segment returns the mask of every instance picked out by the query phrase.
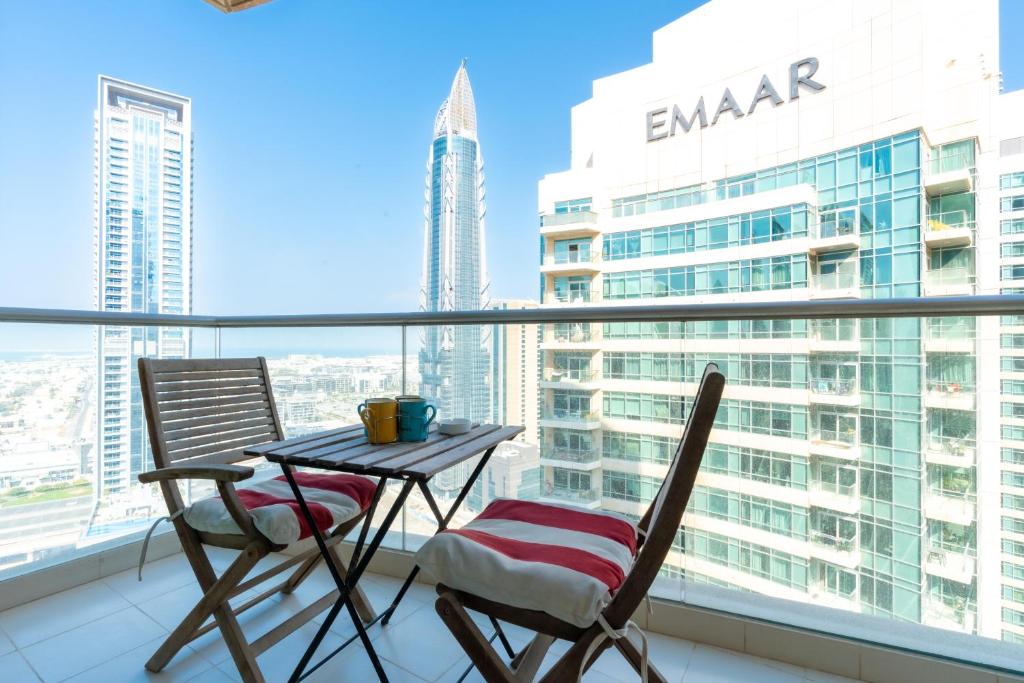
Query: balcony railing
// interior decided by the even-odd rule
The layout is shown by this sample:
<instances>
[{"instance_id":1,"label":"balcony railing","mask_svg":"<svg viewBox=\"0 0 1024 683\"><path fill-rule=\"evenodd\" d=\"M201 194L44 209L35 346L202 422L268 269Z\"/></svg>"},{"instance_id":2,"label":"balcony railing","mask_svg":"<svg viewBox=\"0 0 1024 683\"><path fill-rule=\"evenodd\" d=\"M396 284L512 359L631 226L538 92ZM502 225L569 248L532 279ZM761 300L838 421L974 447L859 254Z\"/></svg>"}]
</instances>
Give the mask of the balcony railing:
<instances>
[{"instance_id":1,"label":"balcony railing","mask_svg":"<svg viewBox=\"0 0 1024 683\"><path fill-rule=\"evenodd\" d=\"M575 212L554 214L546 214L541 217L541 227L546 227L561 226L580 223L591 223L597 220L596 212L589 211Z\"/></svg>"},{"instance_id":2,"label":"balcony railing","mask_svg":"<svg viewBox=\"0 0 1024 683\"><path fill-rule=\"evenodd\" d=\"M590 369L571 369L551 367L544 368L543 379L550 382L561 382L584 383L592 382L598 377L598 373Z\"/></svg>"},{"instance_id":3,"label":"balcony railing","mask_svg":"<svg viewBox=\"0 0 1024 683\"><path fill-rule=\"evenodd\" d=\"M60 442L62 430L104 433L90 412L97 409L95 397L75 403L74 396L94 397L103 385L93 345L94 336L109 343L108 332L125 331L120 341L127 348L133 328L186 329L187 354L194 357L225 357L263 353L269 357L276 397L283 404L288 394L315 391L323 398L289 416L286 430L297 433L355 421L354 410L358 397L426 391L419 384L417 328L543 323L547 341L560 336L582 341L601 338L602 322L709 322L745 320L812 320L822 336L866 345L877 344L868 331L880 328L872 318L911 318L929 331L913 361L921 369L926 363L925 342L942 334L943 326L928 326L928 319L974 318L987 315L1018 316L1024 314L1024 296L951 296L934 298L824 300L751 303L621 306L592 306L474 311L282 316L190 316L54 310L0 309L0 322L8 332L2 351L24 348L20 332L30 324L58 336L68 329L83 339L77 357L25 361L47 369L37 370L7 354L0 358L0 471L20 458L25 465L18 481L54 479L54 472L72 469L67 493L56 480L48 491L33 486L37 501L28 507L2 505L2 511L37 514L39 504L61 511L59 530L36 523L6 529L23 547L16 551L6 546L7 537L0 536L1 577L32 571L46 563L68 561L112 544L139 539L147 526L164 512L162 500L128 475L103 477L82 468L96 463L98 443ZM920 628L920 645L908 645L875 611L859 589L848 601L850 612L834 612L831 602L819 602L812 592L811 564L827 562L860 576L868 546L860 554L860 536L847 539L824 533L797 536L767 547L771 531L737 539L711 528L688 528L682 533L696 535L696 542L674 559L656 595L678 598L680 581L687 585L687 600L706 599L705 607L738 610L763 610L770 604L775 619L796 625L810 613L823 615L824 630L840 635L874 633L882 643L949 654L950 639L917 623L900 623L900 632ZM806 489L827 492L863 504L880 502L851 483L834 489L810 482L814 456L849 459L857 455L863 417L858 407L848 410L859 418L854 428L813 429L821 406L807 405L806 394L788 387L756 387L744 384L741 372L729 373L726 397L729 419L716 426L712 439L725 457L722 472L702 473L701 485L742 496L767 497L805 514L816 504L807 500ZM545 430L589 431L595 450L546 448L524 454L522 487L501 494L575 503L633 515L638 504L601 494L602 482L624 477L642 499L655 493L666 464L660 455L675 444L683 425L646 421L632 433L621 433L626 422L607 420L603 426L596 410L540 410L561 423L541 426L541 444L552 437ZM739 555L757 552L764 567L777 566L784 583L766 578L738 565L715 577L737 591L731 598L727 588L702 584L698 591L692 577L708 559L697 554L710 546L731 548L740 543ZM929 559L926 527L931 515L959 524L971 524L971 512L958 507L930 512L919 493L913 499L893 501L921 531L919 549L907 561L923 574ZM974 441L932 438L912 448L895 435L885 448L900 452L901 462L920 462L916 481L926 480L934 462L926 462L925 453L938 448L952 456L975 448ZM726 345L713 337L659 339L653 344L639 336L626 351L641 353L712 354ZM395 353L385 370L346 370L352 359L322 351L341 337L382 354L390 346ZM412 550L432 531L431 512L410 499L412 514L402 515L401 532L386 541L393 547ZM1008 667L1018 653L1012 644L984 641L985 647L972 648L966 641L955 641L959 658L991 657ZM651 382L650 388L627 386L615 400L634 401L653 416L666 392L664 382ZM802 354L803 339L783 338L756 343L755 354ZM890 398L887 394L920 396L935 387L917 378L912 386L876 387L871 398ZM52 441L42 455L33 455L9 435L15 430L25 433L39 441ZM825 377L812 380L811 388L839 394L852 388L845 379ZM321 328L355 328L332 331L318 354L309 352L309 340ZM570 482L592 482L588 489L553 487L551 472L571 475ZM125 384L119 406L126 420L134 411L128 396L132 383L118 379L107 384ZM334 389L311 382L307 378L338 373ZM1000 590L998 572L992 585L985 585L983 571L977 574L978 591ZM838 441L854 448L815 449L811 441ZM134 432L128 425L117 434L118 443L129 445ZM799 609L786 610L780 596L798 596ZM972 325L949 325L950 336L964 336ZM924 423L930 413L923 407L905 410ZM453 525L462 524L479 510L466 510L451 521ZM751 481L749 468L771 477L771 482ZM1000 455L997 448L976 455L998 463ZM51 401L44 410L46 420L38 419L39 405L26 399ZM995 526L986 531L994 542L1002 532L995 514ZM86 495L78 495L85 489L74 482L86 477L92 490ZM133 363L117 363L117 369L129 378ZM748 338L727 339L744 353ZM980 375L975 379L978 394L985 390L987 377ZM998 350L998 339L978 339L978 354L989 341ZM822 500L846 514L845 501ZM556 463L539 466L545 460L580 464L559 469ZM631 458L605 458L610 452L630 452ZM182 493L188 499L207 494L199 489ZM973 512L978 528L991 520ZM952 559L941 566L948 574L957 568ZM542 365L541 375L550 378L555 367ZM926 489L925 499L949 498ZM596 463L604 466L587 473L582 466ZM98 490L104 483L120 490L108 493ZM66 499L50 498L56 491L72 494ZM918 621L930 621L922 603ZM865 404L863 410L879 411L879 403ZM589 330L560 327L588 323ZM988 627L999 631L998 614ZM547 364L553 364L552 351L545 351ZM865 436L865 459L872 447ZM918 595L928 595L925 583ZM714 596L727 596L716 605ZM979 421L997 416L976 416ZM277 393L286 383L291 389ZM267 468L266 477L278 472ZM896 486L891 496L901 496ZM770 601L759 592L771 593Z\"/></svg>"},{"instance_id":4,"label":"balcony railing","mask_svg":"<svg viewBox=\"0 0 1024 683\"><path fill-rule=\"evenodd\" d=\"M857 388L855 380L851 379L819 378L812 378L809 384L812 392L818 394L842 396L849 396L855 393Z\"/></svg>"},{"instance_id":5,"label":"balcony railing","mask_svg":"<svg viewBox=\"0 0 1024 683\"><path fill-rule=\"evenodd\" d=\"M842 552L851 552L855 550L857 545L856 537L841 537L820 531L812 531L810 535L810 540L815 544L833 549Z\"/></svg>"},{"instance_id":6,"label":"balcony railing","mask_svg":"<svg viewBox=\"0 0 1024 683\"><path fill-rule=\"evenodd\" d=\"M975 162L974 158L974 154L958 150L954 151L940 152L934 155L929 159L928 164L929 171L933 174L938 174L972 168Z\"/></svg>"},{"instance_id":7,"label":"balcony railing","mask_svg":"<svg viewBox=\"0 0 1024 683\"><path fill-rule=\"evenodd\" d=\"M929 392L946 395L954 397L966 394L973 394L975 390L975 384L974 380L951 380L935 379L929 378L927 382L927 388Z\"/></svg>"},{"instance_id":8,"label":"balcony railing","mask_svg":"<svg viewBox=\"0 0 1024 683\"><path fill-rule=\"evenodd\" d=\"M541 449L540 456L542 459L563 461L582 464L590 464L601 461L601 453L599 449L592 448L588 449L577 449L544 445Z\"/></svg>"},{"instance_id":9,"label":"balcony railing","mask_svg":"<svg viewBox=\"0 0 1024 683\"><path fill-rule=\"evenodd\" d=\"M572 292L549 292L546 298L546 303L562 303L575 304L588 303L598 300L597 293L592 291L576 291Z\"/></svg>"},{"instance_id":10,"label":"balcony railing","mask_svg":"<svg viewBox=\"0 0 1024 683\"><path fill-rule=\"evenodd\" d=\"M544 256L544 265L563 265L582 264L586 265L598 263L601 259L600 252L595 251L593 252L575 252L548 254Z\"/></svg>"},{"instance_id":11,"label":"balcony railing","mask_svg":"<svg viewBox=\"0 0 1024 683\"><path fill-rule=\"evenodd\" d=\"M577 504L588 504L598 502L601 498L600 491L592 489L588 490L581 490L565 488L555 488L554 487L545 490L541 495L542 498L559 500Z\"/></svg>"},{"instance_id":12,"label":"balcony railing","mask_svg":"<svg viewBox=\"0 0 1024 683\"><path fill-rule=\"evenodd\" d=\"M823 221L816 226L812 226L812 233L818 237L823 239L837 237L857 235L857 226L856 219L852 217L848 218L843 217L833 221Z\"/></svg>"},{"instance_id":13,"label":"balcony railing","mask_svg":"<svg viewBox=\"0 0 1024 683\"><path fill-rule=\"evenodd\" d=\"M548 342L561 343L587 343L596 339L596 335L588 328L568 328L556 325L550 327L546 332L546 339Z\"/></svg>"},{"instance_id":14,"label":"balcony railing","mask_svg":"<svg viewBox=\"0 0 1024 683\"><path fill-rule=\"evenodd\" d=\"M954 288L960 290L968 291L974 285L975 273L973 267L957 266L949 266L940 268L927 270L925 274L925 282L926 288Z\"/></svg>"},{"instance_id":15,"label":"balcony railing","mask_svg":"<svg viewBox=\"0 0 1024 683\"><path fill-rule=\"evenodd\" d=\"M960 458L973 456L975 445L975 438L961 437L939 436L929 435L926 442L928 451L944 455L955 458Z\"/></svg>"},{"instance_id":16,"label":"balcony railing","mask_svg":"<svg viewBox=\"0 0 1024 683\"><path fill-rule=\"evenodd\" d=\"M589 411L568 409L550 408L545 408L541 413L542 419L581 423L588 423L600 421L600 413L596 411Z\"/></svg>"}]
</instances>

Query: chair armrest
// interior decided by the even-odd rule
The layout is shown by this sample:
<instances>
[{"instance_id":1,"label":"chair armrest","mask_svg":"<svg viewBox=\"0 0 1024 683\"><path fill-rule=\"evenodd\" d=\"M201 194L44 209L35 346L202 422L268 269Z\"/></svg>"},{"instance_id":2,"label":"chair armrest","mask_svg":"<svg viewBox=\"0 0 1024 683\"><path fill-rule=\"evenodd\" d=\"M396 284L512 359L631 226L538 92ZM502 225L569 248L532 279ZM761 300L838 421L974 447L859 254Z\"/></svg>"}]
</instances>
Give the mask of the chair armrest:
<instances>
[{"instance_id":1,"label":"chair armrest","mask_svg":"<svg viewBox=\"0 0 1024 683\"><path fill-rule=\"evenodd\" d=\"M199 479L214 480L220 482L238 482L254 476L254 469L251 467L227 464L219 464L191 465L185 464L172 466L140 474L137 479L144 484L153 482L186 479Z\"/></svg>"}]
</instances>

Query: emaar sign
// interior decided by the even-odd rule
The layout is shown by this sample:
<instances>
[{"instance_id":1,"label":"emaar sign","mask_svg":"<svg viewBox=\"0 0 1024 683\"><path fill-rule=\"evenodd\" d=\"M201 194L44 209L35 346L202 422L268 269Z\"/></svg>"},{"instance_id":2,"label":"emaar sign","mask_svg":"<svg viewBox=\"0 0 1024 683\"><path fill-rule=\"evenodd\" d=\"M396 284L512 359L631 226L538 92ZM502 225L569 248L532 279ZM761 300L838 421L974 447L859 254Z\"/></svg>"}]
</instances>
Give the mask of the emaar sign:
<instances>
[{"instance_id":1,"label":"emaar sign","mask_svg":"<svg viewBox=\"0 0 1024 683\"><path fill-rule=\"evenodd\" d=\"M749 107L744 112L727 86L709 124L703 95L689 115L685 116L677 105L673 105L670 114L667 106L647 112L646 117L647 142L651 142L660 140L676 135L679 128L684 133L689 132L693 125L698 122L701 128L715 125L723 114L731 113L734 119L753 114L760 103L765 100L771 101L773 107L781 105L784 101L767 75L763 75ZM801 87L813 92L818 92L824 89L824 85L812 79L819 66L818 58L810 57L791 64L789 70L789 102L799 98Z\"/></svg>"}]
</instances>

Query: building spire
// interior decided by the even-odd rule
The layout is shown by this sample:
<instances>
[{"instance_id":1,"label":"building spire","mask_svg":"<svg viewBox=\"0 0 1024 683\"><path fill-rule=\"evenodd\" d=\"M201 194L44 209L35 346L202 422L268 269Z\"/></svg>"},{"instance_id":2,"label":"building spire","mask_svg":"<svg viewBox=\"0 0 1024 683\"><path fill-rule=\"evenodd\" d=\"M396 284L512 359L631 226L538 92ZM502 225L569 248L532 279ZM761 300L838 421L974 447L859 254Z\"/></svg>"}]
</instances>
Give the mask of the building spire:
<instances>
[{"instance_id":1,"label":"building spire","mask_svg":"<svg viewBox=\"0 0 1024 683\"><path fill-rule=\"evenodd\" d=\"M466 67L469 59L464 57L454 78L449 96L441 106L438 112L435 122L435 137L447 134L455 134L470 138L476 139L477 133L475 102Z\"/></svg>"}]
</instances>

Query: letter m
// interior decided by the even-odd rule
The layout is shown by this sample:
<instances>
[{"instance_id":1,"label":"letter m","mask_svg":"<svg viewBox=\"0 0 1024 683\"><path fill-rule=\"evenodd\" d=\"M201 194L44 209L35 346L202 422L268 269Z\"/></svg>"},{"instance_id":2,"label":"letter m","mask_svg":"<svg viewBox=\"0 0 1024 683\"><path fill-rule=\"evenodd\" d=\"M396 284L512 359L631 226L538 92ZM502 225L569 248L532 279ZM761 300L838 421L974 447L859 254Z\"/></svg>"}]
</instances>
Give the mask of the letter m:
<instances>
[{"instance_id":1,"label":"letter m","mask_svg":"<svg viewBox=\"0 0 1024 683\"><path fill-rule=\"evenodd\" d=\"M705 105L703 97L700 97L696 106L689 119L685 118L678 106L673 106L670 132L670 136L675 136L677 124L682 127L684 133L689 132L695 121L699 118L701 128L706 128L708 124L707 119Z\"/></svg>"}]
</instances>

